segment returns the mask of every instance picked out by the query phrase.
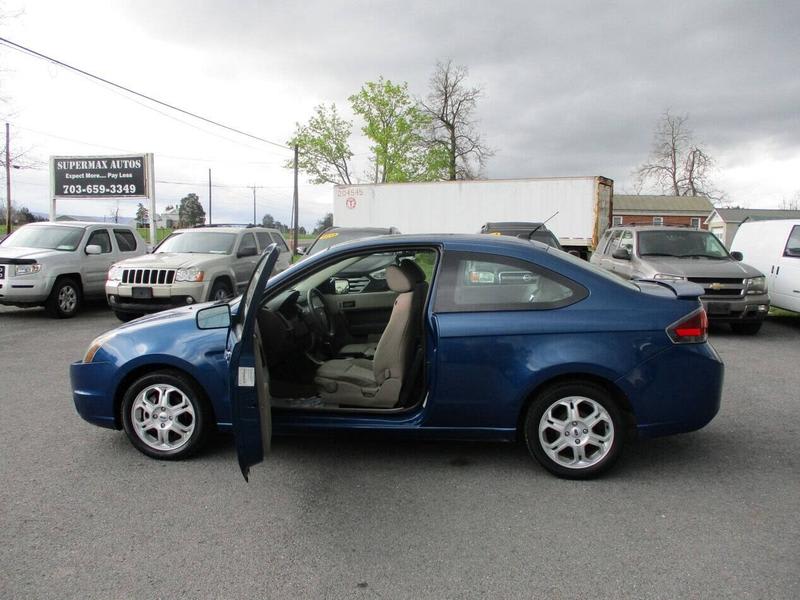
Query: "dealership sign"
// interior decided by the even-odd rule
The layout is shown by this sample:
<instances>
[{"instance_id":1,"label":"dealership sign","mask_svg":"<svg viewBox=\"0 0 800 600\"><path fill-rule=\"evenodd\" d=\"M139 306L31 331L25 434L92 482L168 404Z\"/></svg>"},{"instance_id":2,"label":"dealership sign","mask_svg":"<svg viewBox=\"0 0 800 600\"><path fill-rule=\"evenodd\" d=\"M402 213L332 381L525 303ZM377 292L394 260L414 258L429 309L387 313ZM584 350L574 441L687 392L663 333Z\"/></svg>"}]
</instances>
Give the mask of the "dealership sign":
<instances>
[{"instance_id":1,"label":"dealership sign","mask_svg":"<svg viewBox=\"0 0 800 600\"><path fill-rule=\"evenodd\" d=\"M149 155L139 155L83 157L52 157L50 166L54 198L143 198L150 197L152 167L148 159Z\"/></svg>"}]
</instances>

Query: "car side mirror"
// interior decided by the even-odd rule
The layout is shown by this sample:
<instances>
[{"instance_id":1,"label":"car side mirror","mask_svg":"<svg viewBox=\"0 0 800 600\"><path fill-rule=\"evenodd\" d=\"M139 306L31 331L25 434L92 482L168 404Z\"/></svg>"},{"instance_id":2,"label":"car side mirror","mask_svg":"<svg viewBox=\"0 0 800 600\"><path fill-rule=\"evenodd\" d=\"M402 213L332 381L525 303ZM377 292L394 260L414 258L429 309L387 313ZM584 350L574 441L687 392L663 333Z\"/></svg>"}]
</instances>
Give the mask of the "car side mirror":
<instances>
[{"instance_id":1,"label":"car side mirror","mask_svg":"<svg viewBox=\"0 0 800 600\"><path fill-rule=\"evenodd\" d=\"M738 251L734 251L730 253L730 254L733 259L737 261L742 261L743 259L743 254Z\"/></svg>"},{"instance_id":2,"label":"car side mirror","mask_svg":"<svg viewBox=\"0 0 800 600\"><path fill-rule=\"evenodd\" d=\"M229 304L225 303L224 304L216 305L200 309L196 314L196 320L197 328L201 330L218 329L225 329L231 326L231 314Z\"/></svg>"},{"instance_id":3,"label":"car side mirror","mask_svg":"<svg viewBox=\"0 0 800 600\"><path fill-rule=\"evenodd\" d=\"M613 258L621 260L631 260L631 255L630 251L626 248L619 248L613 252L612 255Z\"/></svg>"},{"instance_id":4,"label":"car side mirror","mask_svg":"<svg viewBox=\"0 0 800 600\"><path fill-rule=\"evenodd\" d=\"M88 255L98 255L102 253L102 248L98 245L93 244L91 245L87 245L85 249L85 253Z\"/></svg>"},{"instance_id":5,"label":"car side mirror","mask_svg":"<svg viewBox=\"0 0 800 600\"><path fill-rule=\"evenodd\" d=\"M306 248L303 246L298 246L295 251L295 254L300 255L305 255L306 253Z\"/></svg>"},{"instance_id":6,"label":"car side mirror","mask_svg":"<svg viewBox=\"0 0 800 600\"><path fill-rule=\"evenodd\" d=\"M257 255L257 249L254 247L248 247L239 250L237 254L238 259L239 258L253 256Z\"/></svg>"},{"instance_id":7,"label":"car side mirror","mask_svg":"<svg viewBox=\"0 0 800 600\"><path fill-rule=\"evenodd\" d=\"M582 258L581 257L580 251L576 250L569 250L568 253L578 258Z\"/></svg>"},{"instance_id":8,"label":"car side mirror","mask_svg":"<svg viewBox=\"0 0 800 600\"><path fill-rule=\"evenodd\" d=\"M334 291L337 295L349 293L350 286L349 285L349 281L346 279L335 278L333 281Z\"/></svg>"}]
</instances>

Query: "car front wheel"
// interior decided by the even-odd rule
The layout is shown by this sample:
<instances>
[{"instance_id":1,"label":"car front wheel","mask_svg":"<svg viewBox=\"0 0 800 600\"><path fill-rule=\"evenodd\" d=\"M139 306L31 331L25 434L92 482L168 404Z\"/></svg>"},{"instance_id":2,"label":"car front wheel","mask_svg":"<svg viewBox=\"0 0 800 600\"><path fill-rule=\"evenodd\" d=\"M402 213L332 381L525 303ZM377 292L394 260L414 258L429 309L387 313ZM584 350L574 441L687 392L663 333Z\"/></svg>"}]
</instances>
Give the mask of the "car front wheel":
<instances>
[{"instance_id":1,"label":"car front wheel","mask_svg":"<svg viewBox=\"0 0 800 600\"><path fill-rule=\"evenodd\" d=\"M232 293L229 285L224 280L220 280L215 282L209 294L209 301L217 302L226 300L232 296Z\"/></svg>"},{"instance_id":2,"label":"car front wheel","mask_svg":"<svg viewBox=\"0 0 800 600\"><path fill-rule=\"evenodd\" d=\"M144 454L156 459L179 460L192 455L202 447L212 426L208 404L203 393L193 381L177 371L159 371L139 378L125 391L121 408L124 429L132 444Z\"/></svg>"},{"instance_id":3,"label":"car front wheel","mask_svg":"<svg viewBox=\"0 0 800 600\"><path fill-rule=\"evenodd\" d=\"M541 393L530 406L525 422L525 439L529 450L539 463L552 473L560 477L571 479L585 479L597 476L609 469L620 455L625 437L624 423L621 412L607 391L601 386L588 382L557 384Z\"/></svg>"},{"instance_id":4,"label":"car front wheel","mask_svg":"<svg viewBox=\"0 0 800 600\"><path fill-rule=\"evenodd\" d=\"M70 278L62 278L55 283L45 304L45 310L51 317L58 318L72 318L78 311L81 304L81 290L76 281Z\"/></svg>"}]
</instances>

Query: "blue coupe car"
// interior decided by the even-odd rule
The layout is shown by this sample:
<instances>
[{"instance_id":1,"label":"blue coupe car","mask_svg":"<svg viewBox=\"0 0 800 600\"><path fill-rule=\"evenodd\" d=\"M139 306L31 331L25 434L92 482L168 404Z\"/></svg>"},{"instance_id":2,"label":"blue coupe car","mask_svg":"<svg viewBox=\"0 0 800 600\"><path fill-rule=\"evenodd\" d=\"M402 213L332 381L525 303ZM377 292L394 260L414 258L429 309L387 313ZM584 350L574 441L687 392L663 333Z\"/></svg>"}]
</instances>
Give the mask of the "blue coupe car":
<instances>
[{"instance_id":1,"label":"blue coupe car","mask_svg":"<svg viewBox=\"0 0 800 600\"><path fill-rule=\"evenodd\" d=\"M623 281L568 254L542 244L495 236L385 236L334 246L269 279L278 251L266 249L244 295L230 302L189 306L144 317L99 336L70 371L75 405L80 415L92 424L124 430L135 447L153 458L178 459L198 451L213 429L232 430L243 475L268 452L272 434L370 431L432 439L524 440L532 455L549 471L564 478L587 478L605 471L617 460L630 433L652 436L699 430L719 412L724 366L707 339L707 319L699 299L703 288L683 281Z\"/></svg>"}]
</instances>

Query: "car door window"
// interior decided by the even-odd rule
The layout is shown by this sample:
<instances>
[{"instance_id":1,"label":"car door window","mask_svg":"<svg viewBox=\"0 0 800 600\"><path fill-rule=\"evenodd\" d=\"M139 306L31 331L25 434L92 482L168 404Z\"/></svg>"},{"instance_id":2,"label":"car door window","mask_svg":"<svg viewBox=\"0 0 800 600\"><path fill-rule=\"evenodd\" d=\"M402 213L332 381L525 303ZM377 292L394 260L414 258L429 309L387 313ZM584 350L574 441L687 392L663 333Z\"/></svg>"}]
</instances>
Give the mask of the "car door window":
<instances>
[{"instance_id":1,"label":"car door window","mask_svg":"<svg viewBox=\"0 0 800 600\"><path fill-rule=\"evenodd\" d=\"M271 238L268 232L256 232L255 234L262 253L266 248L268 246L273 243Z\"/></svg>"},{"instance_id":2,"label":"car door window","mask_svg":"<svg viewBox=\"0 0 800 600\"><path fill-rule=\"evenodd\" d=\"M120 252L131 252L137 250L137 239L131 231L122 229L114 229L114 236Z\"/></svg>"},{"instance_id":3,"label":"car door window","mask_svg":"<svg viewBox=\"0 0 800 600\"><path fill-rule=\"evenodd\" d=\"M438 285L435 306L436 312L468 312L514 310L537 310L558 308L575 303L588 296L588 291L580 285L556 273L528 262L507 257L452 252L447 254L444 260L441 280Z\"/></svg>"},{"instance_id":4,"label":"car door window","mask_svg":"<svg viewBox=\"0 0 800 600\"><path fill-rule=\"evenodd\" d=\"M605 255L611 256L613 253L619 246L620 239L622 234L622 230L615 230L604 252Z\"/></svg>"},{"instance_id":5,"label":"car door window","mask_svg":"<svg viewBox=\"0 0 800 600\"><path fill-rule=\"evenodd\" d=\"M626 249L632 254L633 252L633 233L629 230L625 230L620 237L619 247Z\"/></svg>"},{"instance_id":6,"label":"car door window","mask_svg":"<svg viewBox=\"0 0 800 600\"><path fill-rule=\"evenodd\" d=\"M800 258L800 225L798 225L793 227L792 231L787 242L784 252L784 256L791 257Z\"/></svg>"},{"instance_id":7,"label":"car door window","mask_svg":"<svg viewBox=\"0 0 800 600\"><path fill-rule=\"evenodd\" d=\"M276 243L278 247L281 252L288 252L289 249L283 238L280 234L274 232L270 232L271 237L274 243Z\"/></svg>"},{"instance_id":8,"label":"car door window","mask_svg":"<svg viewBox=\"0 0 800 600\"><path fill-rule=\"evenodd\" d=\"M112 252L112 247L110 237L108 231L104 229L100 229L93 232L90 236L86 245L98 245L101 249L101 253L103 254Z\"/></svg>"},{"instance_id":9,"label":"car door window","mask_svg":"<svg viewBox=\"0 0 800 600\"><path fill-rule=\"evenodd\" d=\"M238 251L241 252L251 248L257 251L257 247L255 238L252 233L246 233L242 238Z\"/></svg>"}]
</instances>

